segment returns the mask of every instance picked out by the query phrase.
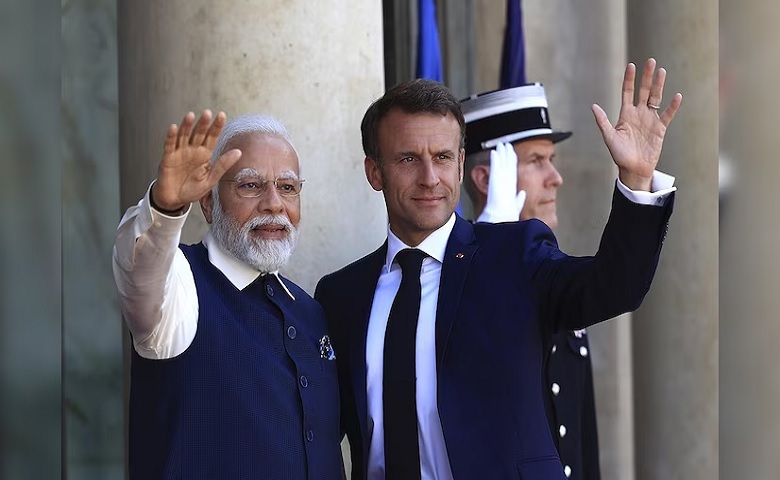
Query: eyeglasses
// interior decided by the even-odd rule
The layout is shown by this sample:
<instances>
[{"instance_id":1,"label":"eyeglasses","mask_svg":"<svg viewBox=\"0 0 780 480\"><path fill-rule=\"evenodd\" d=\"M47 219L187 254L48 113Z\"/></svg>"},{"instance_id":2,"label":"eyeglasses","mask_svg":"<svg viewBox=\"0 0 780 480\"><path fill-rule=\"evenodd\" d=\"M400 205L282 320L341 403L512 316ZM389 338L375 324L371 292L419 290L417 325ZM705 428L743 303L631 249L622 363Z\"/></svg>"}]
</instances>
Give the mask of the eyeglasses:
<instances>
[{"instance_id":1,"label":"eyeglasses","mask_svg":"<svg viewBox=\"0 0 780 480\"><path fill-rule=\"evenodd\" d=\"M235 184L235 191L240 197L249 198L256 198L261 196L267 192L269 183L273 183L278 194L283 197L295 197L300 194L304 180L300 180L291 178L278 178L274 180L267 180L252 178L246 178L239 180L221 180L223 181Z\"/></svg>"}]
</instances>

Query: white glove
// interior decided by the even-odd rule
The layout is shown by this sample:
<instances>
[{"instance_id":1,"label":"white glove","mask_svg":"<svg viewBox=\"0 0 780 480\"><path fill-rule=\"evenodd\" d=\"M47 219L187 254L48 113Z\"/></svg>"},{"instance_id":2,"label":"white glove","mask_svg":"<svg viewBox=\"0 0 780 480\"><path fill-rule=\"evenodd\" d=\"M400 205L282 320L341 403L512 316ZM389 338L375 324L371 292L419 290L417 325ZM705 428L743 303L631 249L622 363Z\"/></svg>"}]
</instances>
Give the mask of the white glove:
<instances>
[{"instance_id":1,"label":"white glove","mask_svg":"<svg viewBox=\"0 0 780 480\"><path fill-rule=\"evenodd\" d=\"M526 193L523 189L517 193L517 156L511 144L507 143L500 143L490 153L490 169L486 207L477 219L477 222L497 223L502 222L518 221L526 198Z\"/></svg>"}]
</instances>

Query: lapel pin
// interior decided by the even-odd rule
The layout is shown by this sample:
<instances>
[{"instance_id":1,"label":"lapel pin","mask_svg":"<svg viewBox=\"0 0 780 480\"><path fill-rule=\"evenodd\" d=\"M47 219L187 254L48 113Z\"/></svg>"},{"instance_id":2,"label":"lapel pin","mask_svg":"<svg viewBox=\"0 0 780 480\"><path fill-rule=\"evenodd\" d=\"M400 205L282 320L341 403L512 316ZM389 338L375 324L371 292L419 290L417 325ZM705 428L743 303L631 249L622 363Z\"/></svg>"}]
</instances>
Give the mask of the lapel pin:
<instances>
[{"instance_id":1,"label":"lapel pin","mask_svg":"<svg viewBox=\"0 0 780 480\"><path fill-rule=\"evenodd\" d=\"M458 259L460 259L464 258L464 254L460 252L455 255L455 257Z\"/></svg>"}]
</instances>

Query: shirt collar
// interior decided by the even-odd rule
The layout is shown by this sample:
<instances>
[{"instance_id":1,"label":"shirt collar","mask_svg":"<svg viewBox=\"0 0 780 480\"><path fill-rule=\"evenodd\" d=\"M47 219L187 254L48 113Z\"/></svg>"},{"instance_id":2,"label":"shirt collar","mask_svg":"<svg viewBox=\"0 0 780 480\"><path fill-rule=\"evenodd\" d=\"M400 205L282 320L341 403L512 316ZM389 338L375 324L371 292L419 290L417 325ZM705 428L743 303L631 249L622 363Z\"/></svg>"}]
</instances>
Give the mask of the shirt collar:
<instances>
[{"instance_id":1,"label":"shirt collar","mask_svg":"<svg viewBox=\"0 0 780 480\"><path fill-rule=\"evenodd\" d=\"M446 252L447 244L455 223L456 217L454 212L447 222L429 235L415 248L421 250L431 257L442 263ZM401 250L409 248L414 248L407 245L394 234L388 224L388 244L385 267L385 272L390 272L395 257Z\"/></svg>"},{"instance_id":2,"label":"shirt collar","mask_svg":"<svg viewBox=\"0 0 780 480\"><path fill-rule=\"evenodd\" d=\"M275 276L291 299L295 301L295 298L286 285L280 276L278 271L264 273L257 270L240 260L224 249L209 230L202 241L207 249L210 262L219 270L223 273L228 280L239 290L243 290L260 276L265 274Z\"/></svg>"}]
</instances>

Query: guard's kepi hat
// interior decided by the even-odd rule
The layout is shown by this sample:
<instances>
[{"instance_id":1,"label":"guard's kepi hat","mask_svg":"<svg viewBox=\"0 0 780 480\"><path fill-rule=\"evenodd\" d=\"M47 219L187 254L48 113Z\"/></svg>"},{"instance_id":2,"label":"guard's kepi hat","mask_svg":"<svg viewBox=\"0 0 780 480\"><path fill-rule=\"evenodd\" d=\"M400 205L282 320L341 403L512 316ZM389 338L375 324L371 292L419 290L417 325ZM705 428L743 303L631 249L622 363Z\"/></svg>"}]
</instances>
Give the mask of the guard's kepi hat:
<instances>
[{"instance_id":1,"label":"guard's kepi hat","mask_svg":"<svg viewBox=\"0 0 780 480\"><path fill-rule=\"evenodd\" d=\"M557 143L571 136L571 131L554 131L551 126L546 95L542 84L535 83L527 85L473 95L460 101L461 107L466 123L466 155L493 148L500 143L511 142L540 138L545 138Z\"/></svg>"}]
</instances>

